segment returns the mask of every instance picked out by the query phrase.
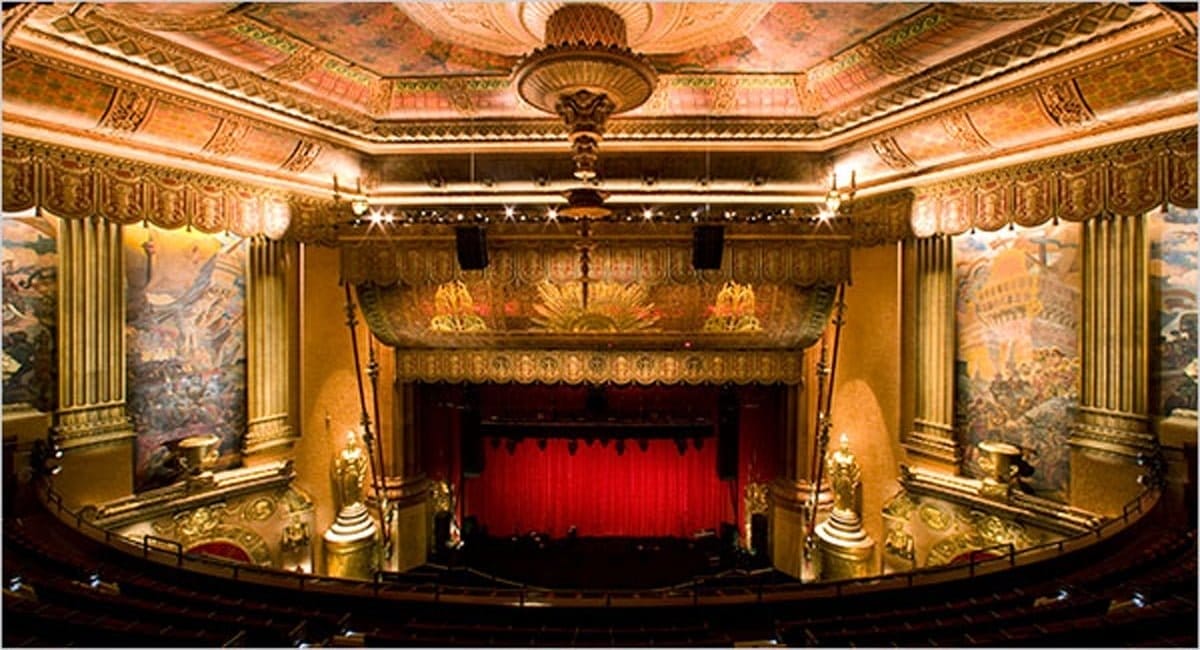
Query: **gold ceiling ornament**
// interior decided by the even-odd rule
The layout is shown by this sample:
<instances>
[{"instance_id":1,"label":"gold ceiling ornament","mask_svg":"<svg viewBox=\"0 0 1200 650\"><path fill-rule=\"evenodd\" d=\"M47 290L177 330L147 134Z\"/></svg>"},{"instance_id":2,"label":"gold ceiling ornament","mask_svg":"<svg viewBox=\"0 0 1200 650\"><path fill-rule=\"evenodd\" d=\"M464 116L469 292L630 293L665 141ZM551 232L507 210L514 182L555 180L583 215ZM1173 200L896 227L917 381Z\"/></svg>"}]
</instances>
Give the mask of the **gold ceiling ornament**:
<instances>
[{"instance_id":1,"label":"gold ceiling ornament","mask_svg":"<svg viewBox=\"0 0 1200 650\"><path fill-rule=\"evenodd\" d=\"M582 295L582 286L577 284L558 285L547 281L538 286L539 303L534 306L535 316L532 322L540 329L553 332L621 332L652 331L658 319L654 312L654 304L649 302L647 289L638 283L623 284L611 282L592 283L592 299L585 304Z\"/></svg>"},{"instance_id":2,"label":"gold ceiling ornament","mask_svg":"<svg viewBox=\"0 0 1200 650\"><path fill-rule=\"evenodd\" d=\"M597 4L573 4L560 7L546 21L545 44L522 59L517 65L514 80L518 93L525 102L542 111L559 115L568 128L575 166L574 176L584 182L595 180L597 151L608 117L640 107L652 94L657 83L657 74L648 61L628 47L625 19L613 9ZM569 205L559 213L571 217L607 217L608 211L602 206L604 194L590 188L580 188L567 193Z\"/></svg>"}]
</instances>

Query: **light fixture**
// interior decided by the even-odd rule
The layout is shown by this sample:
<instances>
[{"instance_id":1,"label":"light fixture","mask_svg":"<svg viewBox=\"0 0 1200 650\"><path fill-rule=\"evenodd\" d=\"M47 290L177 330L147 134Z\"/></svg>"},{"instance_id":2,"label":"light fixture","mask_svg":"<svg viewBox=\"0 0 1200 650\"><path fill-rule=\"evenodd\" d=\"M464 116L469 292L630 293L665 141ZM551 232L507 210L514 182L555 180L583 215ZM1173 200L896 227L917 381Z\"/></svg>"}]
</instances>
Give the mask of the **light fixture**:
<instances>
[{"instance_id":1,"label":"light fixture","mask_svg":"<svg viewBox=\"0 0 1200 650\"><path fill-rule=\"evenodd\" d=\"M830 188L824 200L824 207L832 217L841 213L843 209L849 210L850 205L854 198L856 193L856 171L851 169L850 180L850 185L848 191L842 191L838 189L837 175L836 170L831 176Z\"/></svg>"},{"instance_id":2,"label":"light fixture","mask_svg":"<svg viewBox=\"0 0 1200 650\"><path fill-rule=\"evenodd\" d=\"M362 191L361 182L361 178L356 179L355 193L353 197L350 201L350 208L352 215L356 218L360 218L367 214L371 207L368 198ZM342 198L336 173L333 177L333 197L335 204L340 204Z\"/></svg>"},{"instance_id":3,"label":"light fixture","mask_svg":"<svg viewBox=\"0 0 1200 650\"><path fill-rule=\"evenodd\" d=\"M557 9L546 21L544 46L535 50L519 62L515 72L515 83L519 96L528 104L542 111L559 115L567 126L575 165L574 176L585 183L595 182L597 152L608 116L637 108L651 96L657 83L657 74L648 61L628 47L625 20L615 11L599 4L567 4ZM581 187L564 192L569 204L560 212L564 216L579 218L599 218L609 216L612 211L602 206L607 194L590 187Z\"/></svg>"}]
</instances>

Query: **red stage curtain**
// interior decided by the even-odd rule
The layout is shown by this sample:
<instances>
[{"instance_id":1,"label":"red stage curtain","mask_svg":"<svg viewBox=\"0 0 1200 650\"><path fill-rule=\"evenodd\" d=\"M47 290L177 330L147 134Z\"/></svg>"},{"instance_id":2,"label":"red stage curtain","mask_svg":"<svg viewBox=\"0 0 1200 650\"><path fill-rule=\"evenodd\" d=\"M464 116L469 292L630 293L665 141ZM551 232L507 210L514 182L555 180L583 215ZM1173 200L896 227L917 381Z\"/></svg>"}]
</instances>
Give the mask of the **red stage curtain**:
<instances>
[{"instance_id":1,"label":"red stage curtain","mask_svg":"<svg viewBox=\"0 0 1200 650\"><path fill-rule=\"evenodd\" d=\"M511 454L502 440L497 446L490 439L484 441L485 465L481 476L466 480L466 512L476 515L492 536L504 536L536 530L559 538L574 524L580 536L688 536L699 529L717 529L721 521L733 521L733 500L731 485L723 484L716 476L716 439L707 437L698 451L691 439L683 456L673 440L651 439L645 452L633 440L626 440L624 453L618 456L613 439L606 446L595 440L590 447L580 439L575 455L569 455L567 439L549 439L543 451L534 440L523 440Z\"/></svg>"}]
</instances>

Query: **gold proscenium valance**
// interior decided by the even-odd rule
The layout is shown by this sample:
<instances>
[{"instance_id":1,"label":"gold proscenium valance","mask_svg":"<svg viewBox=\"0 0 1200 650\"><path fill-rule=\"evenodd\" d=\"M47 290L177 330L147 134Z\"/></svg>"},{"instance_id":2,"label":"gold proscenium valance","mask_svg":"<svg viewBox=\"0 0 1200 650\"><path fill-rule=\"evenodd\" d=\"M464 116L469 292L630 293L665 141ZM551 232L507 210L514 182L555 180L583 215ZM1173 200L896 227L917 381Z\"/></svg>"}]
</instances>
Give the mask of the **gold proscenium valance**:
<instances>
[{"instance_id":1,"label":"gold proscenium valance","mask_svg":"<svg viewBox=\"0 0 1200 650\"><path fill-rule=\"evenodd\" d=\"M422 226L389 241L342 242L343 279L355 285L365 317L376 337L397 349L397 373L408 380L631 383L798 382L801 376L800 351L818 338L830 316L837 285L850 280L850 238L825 226L727 226L723 263L717 271L692 268L693 243L691 226L597 223L589 239L588 298L584 303L579 240L570 224L534 230L500 223L489 227L487 237L490 264L482 271L460 271L452 229Z\"/></svg>"}]
</instances>

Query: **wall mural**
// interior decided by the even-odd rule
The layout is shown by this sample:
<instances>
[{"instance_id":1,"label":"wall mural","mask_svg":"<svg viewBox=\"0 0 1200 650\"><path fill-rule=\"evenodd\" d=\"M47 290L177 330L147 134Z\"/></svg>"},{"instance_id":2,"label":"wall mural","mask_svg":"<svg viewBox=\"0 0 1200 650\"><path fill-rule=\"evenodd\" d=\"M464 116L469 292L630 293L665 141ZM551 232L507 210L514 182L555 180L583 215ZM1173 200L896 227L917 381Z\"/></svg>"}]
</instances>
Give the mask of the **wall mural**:
<instances>
[{"instance_id":1,"label":"wall mural","mask_svg":"<svg viewBox=\"0 0 1200 650\"><path fill-rule=\"evenodd\" d=\"M140 490L169 483L179 471L172 459L171 444L191 435L214 434L221 439L217 469L232 467L240 460L240 442L246 426L245 279L246 256L244 242L224 237L138 226L126 228L124 238L127 284L127 404L138 437L135 481Z\"/></svg>"},{"instance_id":2,"label":"wall mural","mask_svg":"<svg viewBox=\"0 0 1200 650\"><path fill-rule=\"evenodd\" d=\"M1190 410L1194 418L1197 407L1197 306L1198 266L1200 260L1200 211L1172 208L1149 215L1148 225L1151 253L1150 272L1155 335L1152 340L1152 408L1156 414L1164 416Z\"/></svg>"},{"instance_id":3,"label":"wall mural","mask_svg":"<svg viewBox=\"0 0 1200 650\"><path fill-rule=\"evenodd\" d=\"M964 455L964 472L973 477L984 477L977 444L987 440L1001 440L1021 447L1029 467L1025 467L1024 483L1041 496L1064 501L1069 477L1067 442L1079 397L1080 356L1077 332L1081 306L1080 237L1079 224L1066 224L965 235L955 238L957 350L956 363L956 411Z\"/></svg>"},{"instance_id":4,"label":"wall mural","mask_svg":"<svg viewBox=\"0 0 1200 650\"><path fill-rule=\"evenodd\" d=\"M57 242L57 224L54 219L45 217L4 218L1 231L3 258L3 400L4 406L24 404L45 412L53 411L56 407Z\"/></svg>"}]
</instances>

